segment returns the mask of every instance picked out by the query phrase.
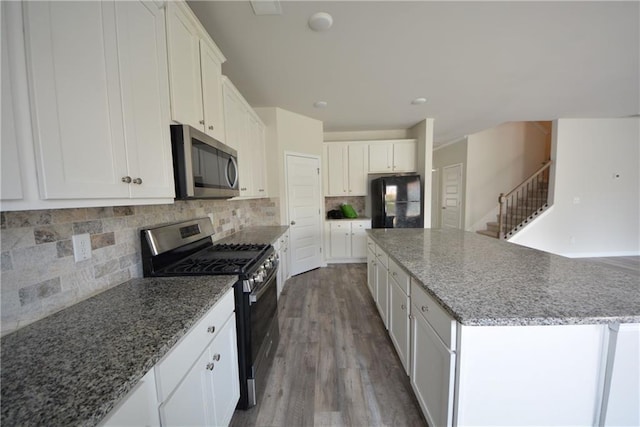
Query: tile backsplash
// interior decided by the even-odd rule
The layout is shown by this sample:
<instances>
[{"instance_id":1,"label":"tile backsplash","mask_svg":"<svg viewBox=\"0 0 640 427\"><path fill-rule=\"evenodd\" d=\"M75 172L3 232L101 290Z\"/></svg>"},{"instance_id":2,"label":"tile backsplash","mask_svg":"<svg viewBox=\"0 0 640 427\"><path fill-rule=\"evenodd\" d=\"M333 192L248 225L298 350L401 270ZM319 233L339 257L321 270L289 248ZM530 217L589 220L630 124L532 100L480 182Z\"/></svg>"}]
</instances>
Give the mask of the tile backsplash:
<instances>
[{"instance_id":1,"label":"tile backsplash","mask_svg":"<svg viewBox=\"0 0 640 427\"><path fill-rule=\"evenodd\" d=\"M278 199L256 199L252 200L213 200L179 201L169 205L132 206L1 212L0 247L0 322L3 335L76 303L102 291L142 275L140 252L139 229L145 226L194 218L213 214L216 241L248 226L279 224ZM90 233L92 258L76 263L73 256L72 235Z\"/></svg>"},{"instance_id":2,"label":"tile backsplash","mask_svg":"<svg viewBox=\"0 0 640 427\"><path fill-rule=\"evenodd\" d=\"M339 209L342 203L351 204L359 216L365 216L365 196L346 196L344 197L325 197L325 212L328 212L330 210Z\"/></svg>"}]
</instances>

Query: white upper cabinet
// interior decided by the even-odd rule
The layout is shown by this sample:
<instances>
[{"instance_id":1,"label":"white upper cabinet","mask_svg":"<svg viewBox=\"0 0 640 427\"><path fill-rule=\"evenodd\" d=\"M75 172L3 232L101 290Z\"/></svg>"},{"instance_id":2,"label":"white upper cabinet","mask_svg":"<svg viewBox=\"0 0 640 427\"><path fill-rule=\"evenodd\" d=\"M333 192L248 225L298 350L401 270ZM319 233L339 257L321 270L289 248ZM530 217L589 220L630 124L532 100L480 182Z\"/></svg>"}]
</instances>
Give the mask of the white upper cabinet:
<instances>
[{"instance_id":1,"label":"white upper cabinet","mask_svg":"<svg viewBox=\"0 0 640 427\"><path fill-rule=\"evenodd\" d=\"M18 200L23 198L23 194L22 181L20 167L20 159L18 137L15 124L13 95L10 78L11 72L10 67L8 43L9 32L7 30L9 23L5 9L7 2L0 3L1 23L2 32L1 37L2 46L1 69L0 73L1 81L2 104L1 109L2 116L1 123L1 153L0 160L1 162L0 173L1 186L0 195L1 200Z\"/></svg>"},{"instance_id":2,"label":"white upper cabinet","mask_svg":"<svg viewBox=\"0 0 640 427\"><path fill-rule=\"evenodd\" d=\"M220 59L212 45L203 39L200 39L200 50L202 81L202 88L203 110L205 126L204 132L220 141L224 141L225 137L224 126L221 63Z\"/></svg>"},{"instance_id":3,"label":"white upper cabinet","mask_svg":"<svg viewBox=\"0 0 640 427\"><path fill-rule=\"evenodd\" d=\"M234 85L227 77L223 76L223 91L226 143L237 151L238 159L240 198L260 198L267 197L266 188L266 149L265 126Z\"/></svg>"},{"instance_id":4,"label":"white upper cabinet","mask_svg":"<svg viewBox=\"0 0 640 427\"><path fill-rule=\"evenodd\" d=\"M122 107L120 100L120 87L114 3L86 2L25 2L26 46L29 65L32 105L32 117L38 165L40 172L40 190L43 198L106 197L129 197L129 185L122 183L121 178L128 176Z\"/></svg>"},{"instance_id":5,"label":"white upper cabinet","mask_svg":"<svg viewBox=\"0 0 640 427\"><path fill-rule=\"evenodd\" d=\"M168 92L166 70L166 48L164 34L164 11L154 3L137 2L25 2L25 35L31 97L33 130L41 198L46 199L155 198L174 197L168 121Z\"/></svg>"},{"instance_id":6,"label":"white upper cabinet","mask_svg":"<svg viewBox=\"0 0 640 427\"><path fill-rule=\"evenodd\" d=\"M369 143L369 164L368 173L375 173L415 172L417 169L417 145L416 140L394 140L390 141L378 141Z\"/></svg>"},{"instance_id":7,"label":"white upper cabinet","mask_svg":"<svg viewBox=\"0 0 640 427\"><path fill-rule=\"evenodd\" d=\"M368 145L361 143L327 143L325 146L325 162L327 169L325 191L327 196L341 196L345 195L358 196L363 196L367 194L368 149Z\"/></svg>"},{"instance_id":8,"label":"white upper cabinet","mask_svg":"<svg viewBox=\"0 0 640 427\"><path fill-rule=\"evenodd\" d=\"M169 115L169 103L165 28L163 11L150 2L134 1L132 2L116 2L119 57L120 61L125 133L127 152L128 170L134 184L130 186L131 196L135 198L173 197L174 192L173 169L170 136L168 131Z\"/></svg>"},{"instance_id":9,"label":"white upper cabinet","mask_svg":"<svg viewBox=\"0 0 640 427\"><path fill-rule=\"evenodd\" d=\"M226 59L208 35L189 7L183 2L167 2L167 23L170 91L171 95L171 119L182 124L187 124L223 142L225 136L222 106L221 65Z\"/></svg>"}]
</instances>

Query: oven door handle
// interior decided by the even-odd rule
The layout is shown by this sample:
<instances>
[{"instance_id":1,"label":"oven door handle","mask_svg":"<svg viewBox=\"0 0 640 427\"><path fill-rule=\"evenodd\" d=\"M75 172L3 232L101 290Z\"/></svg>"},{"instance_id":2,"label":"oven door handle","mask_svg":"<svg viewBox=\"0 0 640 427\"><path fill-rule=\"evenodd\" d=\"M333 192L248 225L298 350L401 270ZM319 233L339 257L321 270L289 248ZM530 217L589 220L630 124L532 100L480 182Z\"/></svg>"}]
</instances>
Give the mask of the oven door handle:
<instances>
[{"instance_id":1,"label":"oven door handle","mask_svg":"<svg viewBox=\"0 0 640 427\"><path fill-rule=\"evenodd\" d=\"M278 269L274 269L267 279L263 282L264 284L259 288L254 290L249 296L249 300L250 304L256 303L261 297L269 288L270 286L274 286L275 284L271 284L270 282L274 281L275 273Z\"/></svg>"}]
</instances>

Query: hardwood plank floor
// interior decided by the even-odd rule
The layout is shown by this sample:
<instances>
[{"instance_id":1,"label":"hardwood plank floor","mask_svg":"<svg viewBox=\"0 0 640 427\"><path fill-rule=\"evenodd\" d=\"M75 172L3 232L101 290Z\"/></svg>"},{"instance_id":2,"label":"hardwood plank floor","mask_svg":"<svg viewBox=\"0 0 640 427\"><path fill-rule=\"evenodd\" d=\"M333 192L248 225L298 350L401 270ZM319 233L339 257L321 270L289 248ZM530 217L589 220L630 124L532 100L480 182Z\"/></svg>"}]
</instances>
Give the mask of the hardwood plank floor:
<instances>
[{"instance_id":1,"label":"hardwood plank floor","mask_svg":"<svg viewBox=\"0 0 640 427\"><path fill-rule=\"evenodd\" d=\"M247 411L235 411L231 426L427 426L408 380L366 286L366 264L340 264L314 270L289 279L279 301L279 316L281 337L264 395L257 406Z\"/></svg>"}]
</instances>

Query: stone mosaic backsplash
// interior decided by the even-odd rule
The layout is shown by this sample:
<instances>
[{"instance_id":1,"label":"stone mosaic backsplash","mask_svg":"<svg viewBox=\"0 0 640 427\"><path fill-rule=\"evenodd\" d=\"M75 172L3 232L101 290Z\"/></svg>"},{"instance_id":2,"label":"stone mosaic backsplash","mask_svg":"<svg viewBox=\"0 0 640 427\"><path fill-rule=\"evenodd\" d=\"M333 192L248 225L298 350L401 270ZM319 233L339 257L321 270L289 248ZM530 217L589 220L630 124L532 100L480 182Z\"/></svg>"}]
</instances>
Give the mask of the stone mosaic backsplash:
<instances>
[{"instance_id":1,"label":"stone mosaic backsplash","mask_svg":"<svg viewBox=\"0 0 640 427\"><path fill-rule=\"evenodd\" d=\"M351 204L359 216L365 216L365 196L346 196L344 197L325 197L325 213L331 210L338 209L342 203Z\"/></svg>"},{"instance_id":2,"label":"stone mosaic backsplash","mask_svg":"<svg viewBox=\"0 0 640 427\"><path fill-rule=\"evenodd\" d=\"M178 201L170 205L127 206L6 212L0 212L0 322L3 335L130 279L142 276L140 253L139 229L146 226L189 219L214 214L215 240L228 236L249 226L279 225L278 199L257 199L252 200L214 200ZM72 235L90 233L92 258L76 263L73 256Z\"/></svg>"}]
</instances>

